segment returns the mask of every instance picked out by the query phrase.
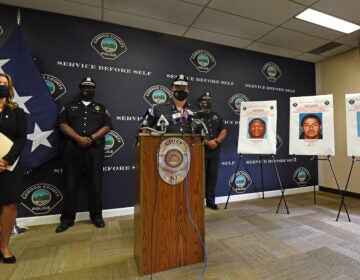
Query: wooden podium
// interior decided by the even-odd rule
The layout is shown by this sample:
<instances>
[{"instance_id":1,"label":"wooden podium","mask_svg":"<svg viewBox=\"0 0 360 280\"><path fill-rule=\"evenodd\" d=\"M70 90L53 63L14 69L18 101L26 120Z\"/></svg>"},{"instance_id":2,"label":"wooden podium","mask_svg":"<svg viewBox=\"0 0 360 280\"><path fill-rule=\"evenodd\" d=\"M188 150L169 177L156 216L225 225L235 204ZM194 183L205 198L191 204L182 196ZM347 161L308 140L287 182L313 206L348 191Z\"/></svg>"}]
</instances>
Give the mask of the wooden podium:
<instances>
[{"instance_id":1,"label":"wooden podium","mask_svg":"<svg viewBox=\"0 0 360 280\"><path fill-rule=\"evenodd\" d=\"M167 134L160 136L154 136L147 134L140 134L135 153L135 202L134 225L134 256L140 275L148 274L204 261L204 254L201 242L188 214L186 196L186 180L188 180L188 197L192 217L200 233L202 240L204 241L204 148L201 136L193 136L189 135ZM181 140L185 139L190 151L189 171L185 179L176 185L167 184L160 176L158 170L158 151L162 142L174 137Z\"/></svg>"}]
</instances>

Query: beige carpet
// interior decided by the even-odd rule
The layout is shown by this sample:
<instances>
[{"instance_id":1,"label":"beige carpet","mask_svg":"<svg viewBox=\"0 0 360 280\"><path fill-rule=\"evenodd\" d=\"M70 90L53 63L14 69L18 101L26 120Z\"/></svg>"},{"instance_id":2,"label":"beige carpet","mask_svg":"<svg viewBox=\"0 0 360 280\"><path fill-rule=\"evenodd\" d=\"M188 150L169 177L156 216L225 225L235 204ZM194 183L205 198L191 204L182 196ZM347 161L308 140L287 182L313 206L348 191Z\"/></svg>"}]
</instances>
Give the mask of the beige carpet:
<instances>
[{"instance_id":1,"label":"beige carpet","mask_svg":"<svg viewBox=\"0 0 360 280\"><path fill-rule=\"evenodd\" d=\"M360 279L360 199L346 198L346 202L352 222L348 222L345 212L341 213L339 221L335 222L340 201L339 195L320 192L317 195L317 205L313 205L313 194L309 193L285 196L291 213L287 215L283 203L278 214L274 214L280 197L230 203L226 211L223 204L220 211L206 210L206 235L205 239L208 261L204 279L243 280L269 279L273 280L312 279L319 280L326 279L337 280ZM56 225L32 226L27 232L13 237L11 241L12 250L19 261L13 265L0 263L0 279L45 279L58 280L74 279L78 280L103 279L151 279L150 275L139 276L133 257L133 216L105 219L107 226L99 230L87 221L78 222L66 232L58 234L54 233ZM153 274L152 279L199 279L204 263L197 264Z\"/></svg>"}]
</instances>

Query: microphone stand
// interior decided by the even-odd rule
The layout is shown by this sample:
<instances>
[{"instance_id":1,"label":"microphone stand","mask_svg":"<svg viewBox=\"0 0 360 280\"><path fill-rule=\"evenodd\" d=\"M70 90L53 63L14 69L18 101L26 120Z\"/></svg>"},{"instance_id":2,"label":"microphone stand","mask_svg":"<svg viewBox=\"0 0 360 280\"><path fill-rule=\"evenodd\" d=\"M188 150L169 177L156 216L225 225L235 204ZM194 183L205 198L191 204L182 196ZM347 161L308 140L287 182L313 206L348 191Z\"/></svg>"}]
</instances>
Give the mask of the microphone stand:
<instances>
[{"instance_id":1,"label":"microphone stand","mask_svg":"<svg viewBox=\"0 0 360 280\"><path fill-rule=\"evenodd\" d=\"M191 123L192 136L192 140L191 145L194 146L195 144L195 129L193 125Z\"/></svg>"}]
</instances>

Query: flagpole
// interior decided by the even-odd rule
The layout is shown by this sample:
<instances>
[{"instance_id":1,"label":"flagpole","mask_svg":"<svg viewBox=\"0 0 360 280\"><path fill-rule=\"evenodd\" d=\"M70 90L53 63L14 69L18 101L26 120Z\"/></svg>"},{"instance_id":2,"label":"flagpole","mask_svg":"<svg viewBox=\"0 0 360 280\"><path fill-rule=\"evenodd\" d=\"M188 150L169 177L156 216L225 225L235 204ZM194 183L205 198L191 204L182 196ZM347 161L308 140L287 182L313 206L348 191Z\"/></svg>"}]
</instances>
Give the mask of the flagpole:
<instances>
[{"instance_id":1,"label":"flagpole","mask_svg":"<svg viewBox=\"0 0 360 280\"><path fill-rule=\"evenodd\" d=\"M18 8L17 19L17 26L20 26L21 24L21 12L20 8Z\"/></svg>"}]
</instances>

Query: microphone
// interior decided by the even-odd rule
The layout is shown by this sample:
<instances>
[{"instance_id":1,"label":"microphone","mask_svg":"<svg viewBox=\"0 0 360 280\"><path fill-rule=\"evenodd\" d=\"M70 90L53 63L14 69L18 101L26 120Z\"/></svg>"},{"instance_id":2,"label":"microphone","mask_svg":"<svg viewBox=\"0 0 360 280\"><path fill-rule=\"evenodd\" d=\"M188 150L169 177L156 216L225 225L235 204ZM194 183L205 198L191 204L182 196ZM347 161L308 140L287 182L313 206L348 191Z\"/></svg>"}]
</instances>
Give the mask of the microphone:
<instances>
[{"instance_id":1,"label":"microphone","mask_svg":"<svg viewBox=\"0 0 360 280\"><path fill-rule=\"evenodd\" d=\"M184 109L183 111L182 109L182 114L185 119L185 120L189 119L193 119L191 118L195 117L195 113L189 109Z\"/></svg>"},{"instance_id":2,"label":"microphone","mask_svg":"<svg viewBox=\"0 0 360 280\"><path fill-rule=\"evenodd\" d=\"M166 127L170 124L169 123L166 118L165 118L163 114L161 114L161 115L156 125L156 126L161 127L161 131L165 131Z\"/></svg>"},{"instance_id":3,"label":"microphone","mask_svg":"<svg viewBox=\"0 0 360 280\"><path fill-rule=\"evenodd\" d=\"M147 109L141 120L141 124L140 125L141 127L145 127L149 126L149 123L150 117L154 115L153 113L153 109L152 108L148 108L150 109Z\"/></svg>"},{"instance_id":4,"label":"microphone","mask_svg":"<svg viewBox=\"0 0 360 280\"><path fill-rule=\"evenodd\" d=\"M177 111L178 112L174 112L172 115L172 120L174 124L178 123L182 121L182 117L181 113Z\"/></svg>"},{"instance_id":5,"label":"microphone","mask_svg":"<svg viewBox=\"0 0 360 280\"><path fill-rule=\"evenodd\" d=\"M204 136L206 139L208 136L208 130L204 122L203 123L200 119L192 118L191 121L191 125L192 129L195 129L200 126L202 128L201 132L202 136Z\"/></svg>"}]
</instances>

